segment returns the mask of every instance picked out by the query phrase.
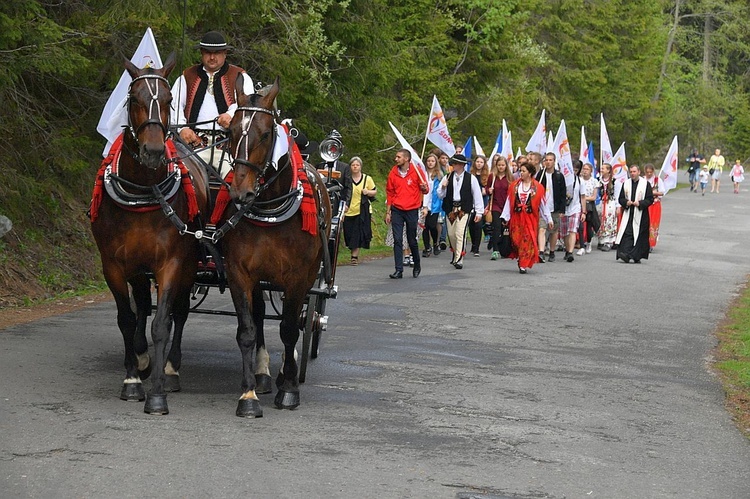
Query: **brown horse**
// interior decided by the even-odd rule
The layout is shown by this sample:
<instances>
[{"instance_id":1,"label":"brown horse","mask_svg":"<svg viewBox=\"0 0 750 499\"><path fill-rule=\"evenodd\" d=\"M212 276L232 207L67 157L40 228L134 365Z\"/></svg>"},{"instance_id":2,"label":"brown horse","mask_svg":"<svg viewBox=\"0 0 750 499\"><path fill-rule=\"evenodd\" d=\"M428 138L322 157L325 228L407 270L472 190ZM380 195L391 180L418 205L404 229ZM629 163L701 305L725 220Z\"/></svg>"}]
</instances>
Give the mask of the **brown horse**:
<instances>
[{"instance_id":1,"label":"brown horse","mask_svg":"<svg viewBox=\"0 0 750 499\"><path fill-rule=\"evenodd\" d=\"M100 252L104 276L116 302L118 326L124 339L126 376L121 393L122 400L146 400L144 411L153 414L168 414L165 388L168 376L173 384L171 391L179 390L177 374L181 360L180 346L183 329L189 310L189 296L195 277L199 256L198 239L184 233L199 228L200 213L207 213L208 194L206 173L192 157L185 157L181 166L177 157L170 154L172 143L167 144L169 117L172 97L167 77L176 64L172 53L162 69L140 69L127 60L124 65L132 78L127 102L128 126L123 133L121 151L118 158L112 159L111 170L100 178L101 194L98 202L92 201L92 231ZM151 274L157 283L157 310L150 326L155 353L152 366L145 333L147 317L151 314ZM141 381L149 376L153 367L155 371L151 390L146 398ZM173 322L174 335L169 355L164 359ZM175 213L168 217L169 205ZM190 223L179 230L180 223ZM133 311L129 286L132 290Z\"/></svg>"},{"instance_id":2,"label":"brown horse","mask_svg":"<svg viewBox=\"0 0 750 499\"><path fill-rule=\"evenodd\" d=\"M305 230L304 207L278 215L276 223L257 224L245 218L225 234L223 248L230 290L238 319L237 340L243 359L242 394L235 414L242 417L260 417L263 413L256 394L255 348L259 349L259 358L265 357L263 330L264 305L260 283L266 281L275 289L283 290L283 305L280 334L284 347L283 364L276 381L278 391L274 404L279 408L294 409L300 404L298 370L295 351L302 323L302 311L308 293L318 276L330 232L331 206L324 182L311 165L305 164L298 174L309 186L307 211L307 217L313 211L315 234ZM236 83L238 108L229 128L234 159L234 177L229 191L233 202L224 213L224 219L236 214L239 205L241 210L275 212L297 195L293 181L295 169L290 160L280 161L278 165L272 161L272 151L277 140L287 140L287 136L277 138L273 103L279 91L278 78L266 93L245 95L241 76Z\"/></svg>"}]
</instances>

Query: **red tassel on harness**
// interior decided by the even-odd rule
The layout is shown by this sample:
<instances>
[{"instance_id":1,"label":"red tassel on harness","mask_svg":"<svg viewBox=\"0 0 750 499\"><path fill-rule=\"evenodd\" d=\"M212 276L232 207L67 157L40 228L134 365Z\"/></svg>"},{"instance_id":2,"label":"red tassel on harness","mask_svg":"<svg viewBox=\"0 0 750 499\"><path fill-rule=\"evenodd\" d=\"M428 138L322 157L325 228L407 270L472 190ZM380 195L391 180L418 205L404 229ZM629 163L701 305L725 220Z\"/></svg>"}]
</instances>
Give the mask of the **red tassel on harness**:
<instances>
[{"instance_id":1,"label":"red tassel on harness","mask_svg":"<svg viewBox=\"0 0 750 499\"><path fill-rule=\"evenodd\" d=\"M123 134L122 133L118 135L110 149L109 153L102 162L99 170L97 173L95 183L92 194L92 198L88 214L92 223L96 220L103 198L104 190L104 173L107 167L112 164L116 156L118 156L122 146L123 138Z\"/></svg>"},{"instance_id":2,"label":"red tassel on harness","mask_svg":"<svg viewBox=\"0 0 750 499\"><path fill-rule=\"evenodd\" d=\"M187 168L179 157L174 143L172 139L169 139L166 143L167 160L176 162L181 174L181 185L187 197L188 209L188 221L193 221L199 212L195 190Z\"/></svg>"},{"instance_id":3,"label":"red tassel on harness","mask_svg":"<svg viewBox=\"0 0 750 499\"><path fill-rule=\"evenodd\" d=\"M101 166L97 174L89 210L89 216L92 223L96 220L104 195L104 175L106 168L116 162L121 152L123 141L123 133L121 133L114 142L107 157L102 161ZM166 159L180 169L181 175L181 186L186 195L188 206L188 221L193 221L195 217L199 214L199 210L194 186L189 175L189 171L179 157L174 142L170 139L165 143L166 149ZM130 211L153 211L161 208L158 203L151 206L135 208L124 206L120 206L124 209Z\"/></svg>"}]
</instances>

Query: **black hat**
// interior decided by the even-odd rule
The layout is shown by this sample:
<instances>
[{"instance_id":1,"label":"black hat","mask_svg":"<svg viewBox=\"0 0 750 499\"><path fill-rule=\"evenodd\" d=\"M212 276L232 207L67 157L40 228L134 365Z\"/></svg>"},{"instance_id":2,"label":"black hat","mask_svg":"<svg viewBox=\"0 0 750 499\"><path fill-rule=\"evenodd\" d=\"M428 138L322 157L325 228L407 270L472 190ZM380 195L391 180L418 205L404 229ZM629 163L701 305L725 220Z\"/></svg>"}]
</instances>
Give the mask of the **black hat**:
<instances>
[{"instance_id":1,"label":"black hat","mask_svg":"<svg viewBox=\"0 0 750 499\"><path fill-rule=\"evenodd\" d=\"M461 164L466 165L468 162L465 156L464 155L459 153L460 154L456 154L449 159L449 164Z\"/></svg>"},{"instance_id":2,"label":"black hat","mask_svg":"<svg viewBox=\"0 0 750 499\"><path fill-rule=\"evenodd\" d=\"M232 49L232 46L228 45L223 35L216 31L210 31L205 34L197 48L211 52L217 52Z\"/></svg>"}]
</instances>

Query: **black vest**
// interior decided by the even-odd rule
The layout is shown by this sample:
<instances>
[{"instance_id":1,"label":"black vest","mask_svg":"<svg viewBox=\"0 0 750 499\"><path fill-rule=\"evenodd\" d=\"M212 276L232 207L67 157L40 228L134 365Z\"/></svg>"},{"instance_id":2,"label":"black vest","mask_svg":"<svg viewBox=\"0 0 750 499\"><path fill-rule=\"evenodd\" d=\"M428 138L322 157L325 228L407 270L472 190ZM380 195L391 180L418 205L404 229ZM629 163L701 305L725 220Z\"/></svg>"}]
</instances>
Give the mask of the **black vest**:
<instances>
[{"instance_id":1,"label":"black vest","mask_svg":"<svg viewBox=\"0 0 750 499\"><path fill-rule=\"evenodd\" d=\"M471 174L468 172L464 172L463 176L464 176L461 187L460 198L461 210L469 214L473 209L474 204L471 187L472 181ZM448 183L445 197L443 200L443 210L446 214L453 211L453 194L454 186L453 182L455 173L451 172L448 177Z\"/></svg>"}]
</instances>

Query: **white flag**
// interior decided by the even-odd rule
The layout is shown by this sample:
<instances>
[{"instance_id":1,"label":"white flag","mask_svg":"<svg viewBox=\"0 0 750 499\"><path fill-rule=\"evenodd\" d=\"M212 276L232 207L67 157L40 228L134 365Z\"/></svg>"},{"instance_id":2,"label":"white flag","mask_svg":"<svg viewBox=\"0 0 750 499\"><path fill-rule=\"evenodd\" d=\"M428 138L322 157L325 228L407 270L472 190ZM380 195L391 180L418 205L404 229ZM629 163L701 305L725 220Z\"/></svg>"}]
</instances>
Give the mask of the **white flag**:
<instances>
[{"instance_id":1,"label":"white flag","mask_svg":"<svg viewBox=\"0 0 750 499\"><path fill-rule=\"evenodd\" d=\"M555 139L551 131L551 129L548 133L547 141L546 143L545 154L549 152L554 152L554 147Z\"/></svg>"},{"instance_id":2,"label":"white flag","mask_svg":"<svg viewBox=\"0 0 750 499\"><path fill-rule=\"evenodd\" d=\"M588 163L588 144L586 140L584 125L581 128L581 143L579 153L579 159L583 164Z\"/></svg>"},{"instance_id":3,"label":"white flag","mask_svg":"<svg viewBox=\"0 0 750 499\"><path fill-rule=\"evenodd\" d=\"M677 187L677 178L678 174L677 167L679 159L678 156L678 138L676 135L672 141L671 145L662 165L659 175L662 183L661 191L665 194L671 189Z\"/></svg>"},{"instance_id":4,"label":"white flag","mask_svg":"<svg viewBox=\"0 0 750 499\"><path fill-rule=\"evenodd\" d=\"M96 130L108 140L103 152L103 157L107 155L112 144L127 123L127 118L125 102L132 79L128 71L124 71L117 85L106 103ZM148 27L143 37L131 60L133 64L139 68L149 67L160 69L163 65L151 28Z\"/></svg>"},{"instance_id":5,"label":"white flag","mask_svg":"<svg viewBox=\"0 0 750 499\"><path fill-rule=\"evenodd\" d=\"M507 138L504 142L502 152L503 150L503 155L507 160L509 165L513 159L512 140L512 132L508 130ZM520 154L520 149L519 152Z\"/></svg>"},{"instance_id":6,"label":"white flag","mask_svg":"<svg viewBox=\"0 0 750 499\"><path fill-rule=\"evenodd\" d=\"M557 157L557 163L561 172L564 176L567 185L573 185L575 176L572 163L572 158L566 128L565 121L562 120L555 138L553 150Z\"/></svg>"},{"instance_id":7,"label":"white flag","mask_svg":"<svg viewBox=\"0 0 750 499\"><path fill-rule=\"evenodd\" d=\"M546 110L543 110L536 129L526 146L526 151L529 152L535 151L543 155L546 150L547 141L546 132L545 116Z\"/></svg>"},{"instance_id":8,"label":"white flag","mask_svg":"<svg viewBox=\"0 0 750 499\"><path fill-rule=\"evenodd\" d=\"M433 96L432 108L428 122L427 134L427 138L444 152L450 156L455 155L455 147L449 133L444 115L436 96Z\"/></svg>"},{"instance_id":9,"label":"white flag","mask_svg":"<svg viewBox=\"0 0 750 499\"><path fill-rule=\"evenodd\" d=\"M474 142L475 150L474 152L475 156L484 156L486 157L482 148L476 136L473 137Z\"/></svg>"},{"instance_id":10,"label":"white flag","mask_svg":"<svg viewBox=\"0 0 750 499\"><path fill-rule=\"evenodd\" d=\"M602 112L600 123L600 165L603 163L607 163L612 164L613 156L612 150L603 115Z\"/></svg>"},{"instance_id":11,"label":"white flag","mask_svg":"<svg viewBox=\"0 0 750 499\"><path fill-rule=\"evenodd\" d=\"M405 139L395 126L389 121L389 125L390 125L400 144L402 148L409 150L411 154L411 164L415 167L417 172L420 176L422 182L426 183L427 175L426 169L419 156L409 143Z\"/></svg>"},{"instance_id":12,"label":"white flag","mask_svg":"<svg viewBox=\"0 0 750 499\"><path fill-rule=\"evenodd\" d=\"M615 183L615 199L619 199L620 190L621 190L624 183L628 177L628 169L625 151L625 143L623 142L617 151L613 156L611 160L612 170L612 177Z\"/></svg>"},{"instance_id":13,"label":"white flag","mask_svg":"<svg viewBox=\"0 0 750 499\"><path fill-rule=\"evenodd\" d=\"M518 147L516 155L516 159L521 157L522 156L522 152L520 147Z\"/></svg>"}]
</instances>

